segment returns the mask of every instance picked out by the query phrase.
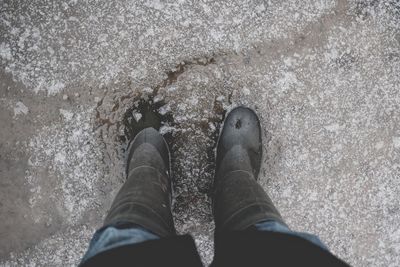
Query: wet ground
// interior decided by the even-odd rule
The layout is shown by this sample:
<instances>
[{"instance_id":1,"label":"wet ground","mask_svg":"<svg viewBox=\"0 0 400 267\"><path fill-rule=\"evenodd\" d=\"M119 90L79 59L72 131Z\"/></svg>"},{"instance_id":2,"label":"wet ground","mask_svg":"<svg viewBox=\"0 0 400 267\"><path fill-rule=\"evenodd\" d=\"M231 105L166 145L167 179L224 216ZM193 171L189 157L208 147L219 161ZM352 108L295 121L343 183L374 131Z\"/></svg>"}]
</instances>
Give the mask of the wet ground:
<instances>
[{"instance_id":1,"label":"wet ground","mask_svg":"<svg viewBox=\"0 0 400 267\"><path fill-rule=\"evenodd\" d=\"M213 149L222 119L227 111L238 105L246 105L256 110L263 126L264 157L260 181L292 229L318 234L334 254L355 266L400 266L400 53L400 1L347 1L343 0L297 1L42 1L3 1L0 6L0 266L70 266L78 263L95 229L100 226L113 198L124 181L125 150L129 139L140 126L140 119L151 115L167 138L173 153L174 202L173 211L179 233L193 233L204 263L210 263L213 253L213 226L210 195L213 173Z\"/></svg>"}]
</instances>

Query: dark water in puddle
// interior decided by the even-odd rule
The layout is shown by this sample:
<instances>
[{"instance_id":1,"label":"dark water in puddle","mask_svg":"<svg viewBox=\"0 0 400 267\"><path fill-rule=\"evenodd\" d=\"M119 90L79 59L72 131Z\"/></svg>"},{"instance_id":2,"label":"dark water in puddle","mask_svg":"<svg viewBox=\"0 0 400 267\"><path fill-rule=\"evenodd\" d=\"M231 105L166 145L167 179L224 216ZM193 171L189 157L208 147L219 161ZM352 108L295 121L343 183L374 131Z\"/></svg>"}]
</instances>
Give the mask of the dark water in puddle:
<instances>
[{"instance_id":1,"label":"dark water in puddle","mask_svg":"<svg viewBox=\"0 0 400 267\"><path fill-rule=\"evenodd\" d=\"M161 101L154 102L154 97L150 97L147 99L141 98L137 100L133 106L126 113L123 120L123 124L125 125L125 137L128 141L132 139L142 130L149 127L152 127L159 131L162 126L173 126L173 118L172 113L160 114L159 109L165 105L165 102L161 100ZM171 139L171 134L169 133L163 136L167 139ZM134 117L140 115L140 120Z\"/></svg>"}]
</instances>

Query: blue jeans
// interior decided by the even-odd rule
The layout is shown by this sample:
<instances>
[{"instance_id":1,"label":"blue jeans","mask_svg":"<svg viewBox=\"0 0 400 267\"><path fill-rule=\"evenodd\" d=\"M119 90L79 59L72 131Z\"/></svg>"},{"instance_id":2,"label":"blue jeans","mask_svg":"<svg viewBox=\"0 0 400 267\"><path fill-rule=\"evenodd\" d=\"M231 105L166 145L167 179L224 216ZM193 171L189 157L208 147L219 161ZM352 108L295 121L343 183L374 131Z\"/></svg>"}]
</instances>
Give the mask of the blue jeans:
<instances>
[{"instance_id":1,"label":"blue jeans","mask_svg":"<svg viewBox=\"0 0 400 267\"><path fill-rule=\"evenodd\" d=\"M325 244L323 244L321 240L315 235L310 234L302 232L296 232L291 230L285 225L276 221L275 221L267 220L269 221L264 221L256 224L255 226L257 230L262 231L267 231L283 233L288 234L302 238L309 241L325 250L329 251Z\"/></svg>"},{"instance_id":2,"label":"blue jeans","mask_svg":"<svg viewBox=\"0 0 400 267\"><path fill-rule=\"evenodd\" d=\"M160 239L160 237L141 227L137 226L130 228L118 228L115 226L107 226L96 231L90 243L88 250L82 259L81 263L101 252L121 246L135 244L150 240ZM255 224L256 229L260 231L267 231L278 232L293 235L305 239L326 250L328 249L317 236L311 234L300 232L295 232L291 230L285 225L276 221L268 220Z\"/></svg>"},{"instance_id":3,"label":"blue jeans","mask_svg":"<svg viewBox=\"0 0 400 267\"><path fill-rule=\"evenodd\" d=\"M150 240L159 239L160 237L143 228L139 226L135 226L131 228L120 228L116 226L110 225L102 228L96 231L90 242L89 247L81 262L82 263L88 259L100 253L117 247L139 243Z\"/></svg>"}]
</instances>

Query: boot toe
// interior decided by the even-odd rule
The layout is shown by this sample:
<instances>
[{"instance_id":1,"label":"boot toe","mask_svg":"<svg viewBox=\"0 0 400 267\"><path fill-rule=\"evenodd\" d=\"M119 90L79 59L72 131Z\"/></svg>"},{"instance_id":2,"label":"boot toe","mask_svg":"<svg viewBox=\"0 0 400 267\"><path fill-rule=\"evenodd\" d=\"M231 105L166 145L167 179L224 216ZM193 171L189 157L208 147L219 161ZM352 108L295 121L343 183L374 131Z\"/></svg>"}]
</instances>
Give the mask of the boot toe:
<instances>
[{"instance_id":1,"label":"boot toe","mask_svg":"<svg viewBox=\"0 0 400 267\"><path fill-rule=\"evenodd\" d=\"M218 143L217 152L217 168L225 156L232 148L240 145L250 158L251 164L254 171L254 176L257 177L260 165L262 153L261 126L257 114L249 108L245 107L237 107L230 112L226 118L224 124Z\"/></svg>"},{"instance_id":2,"label":"boot toe","mask_svg":"<svg viewBox=\"0 0 400 267\"><path fill-rule=\"evenodd\" d=\"M254 111L248 108L244 107L238 107L231 111L225 121L223 130L221 138L222 143L225 148L229 148L239 144L246 148L258 149L261 139L261 130L259 120L257 116Z\"/></svg>"}]
</instances>

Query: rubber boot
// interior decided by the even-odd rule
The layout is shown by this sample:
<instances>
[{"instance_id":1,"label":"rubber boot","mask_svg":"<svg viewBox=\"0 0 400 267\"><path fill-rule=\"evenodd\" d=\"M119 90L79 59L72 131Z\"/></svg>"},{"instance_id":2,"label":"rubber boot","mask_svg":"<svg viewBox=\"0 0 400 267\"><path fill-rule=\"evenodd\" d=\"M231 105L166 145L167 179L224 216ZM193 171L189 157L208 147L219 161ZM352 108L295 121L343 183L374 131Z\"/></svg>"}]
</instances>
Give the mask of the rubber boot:
<instances>
[{"instance_id":1,"label":"rubber boot","mask_svg":"<svg viewBox=\"0 0 400 267\"><path fill-rule=\"evenodd\" d=\"M284 223L279 213L266 193L258 183L257 180L260 169L262 156L262 143L260 122L255 112L248 108L242 107L237 107L231 111L224 121L223 129L218 140L216 162L216 173L214 181L214 186L213 209L216 227L216 232L243 230L259 222L266 220L273 220Z\"/></svg>"},{"instance_id":2,"label":"rubber boot","mask_svg":"<svg viewBox=\"0 0 400 267\"><path fill-rule=\"evenodd\" d=\"M168 146L163 137L153 128L146 128L137 134L131 143L128 150L129 151L127 163L127 180L118 193L104 222L104 225L111 225L124 223L138 225L156 234L161 237L175 235L175 231L171 209L171 190L170 167L170 156Z\"/></svg>"}]
</instances>

